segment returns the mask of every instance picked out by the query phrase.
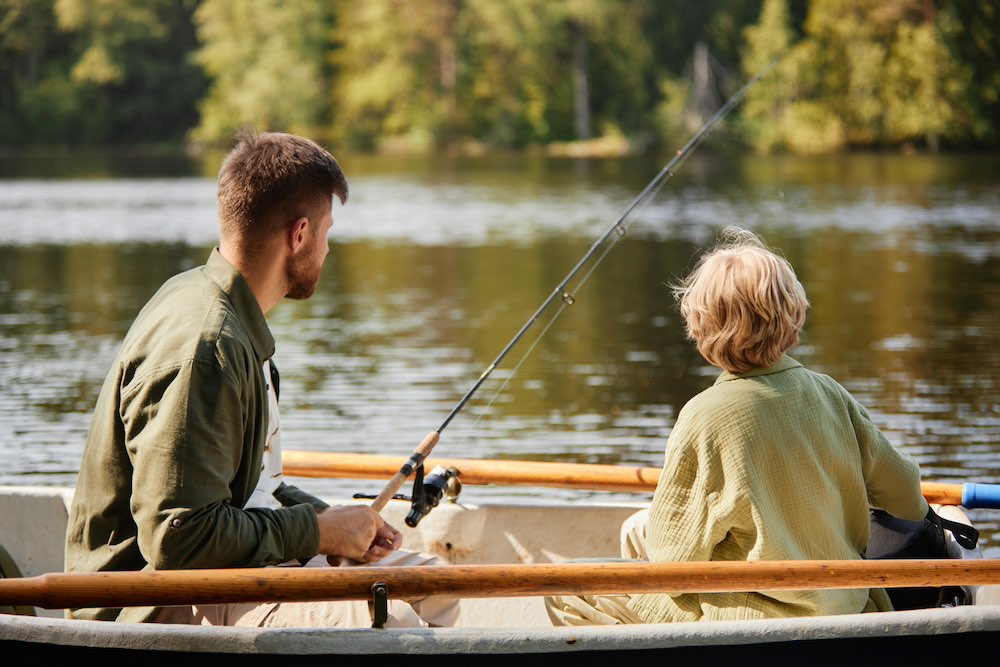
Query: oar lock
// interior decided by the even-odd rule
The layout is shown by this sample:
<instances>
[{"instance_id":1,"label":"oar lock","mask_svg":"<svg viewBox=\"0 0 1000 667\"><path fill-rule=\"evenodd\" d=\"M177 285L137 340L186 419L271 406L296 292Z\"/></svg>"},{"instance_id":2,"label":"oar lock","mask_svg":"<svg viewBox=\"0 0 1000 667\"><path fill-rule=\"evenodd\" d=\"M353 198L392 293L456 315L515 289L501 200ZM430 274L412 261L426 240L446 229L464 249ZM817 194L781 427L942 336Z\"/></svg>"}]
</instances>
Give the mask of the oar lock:
<instances>
[{"instance_id":1,"label":"oar lock","mask_svg":"<svg viewBox=\"0 0 1000 667\"><path fill-rule=\"evenodd\" d=\"M405 519L406 526L416 527L422 518L440 503L441 499L445 498L450 502L455 502L461 493L462 485L457 468L438 465L433 468L430 474L424 476L424 466L420 464L414 468L414 478L412 495L395 494L392 499L411 501L411 508ZM355 499L375 498L375 496L363 494L354 494Z\"/></svg>"}]
</instances>

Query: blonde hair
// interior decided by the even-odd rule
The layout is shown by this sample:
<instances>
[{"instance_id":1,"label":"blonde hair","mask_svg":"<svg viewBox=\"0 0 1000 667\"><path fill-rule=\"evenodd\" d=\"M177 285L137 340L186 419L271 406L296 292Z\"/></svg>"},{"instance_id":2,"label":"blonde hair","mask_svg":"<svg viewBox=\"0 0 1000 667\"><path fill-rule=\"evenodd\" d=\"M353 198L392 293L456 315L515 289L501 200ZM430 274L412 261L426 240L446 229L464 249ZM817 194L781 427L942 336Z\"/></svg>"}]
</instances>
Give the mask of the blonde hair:
<instances>
[{"instance_id":1,"label":"blonde hair","mask_svg":"<svg viewBox=\"0 0 1000 667\"><path fill-rule=\"evenodd\" d=\"M809 304L805 292L789 262L769 249L758 236L742 228L728 227L721 234L720 242L713 250L702 256L692 273L673 290L685 322L688 337L694 341L699 352L709 363L734 373L742 373L755 368L765 368L777 362L786 351L799 342L799 336Z\"/></svg>"}]
</instances>

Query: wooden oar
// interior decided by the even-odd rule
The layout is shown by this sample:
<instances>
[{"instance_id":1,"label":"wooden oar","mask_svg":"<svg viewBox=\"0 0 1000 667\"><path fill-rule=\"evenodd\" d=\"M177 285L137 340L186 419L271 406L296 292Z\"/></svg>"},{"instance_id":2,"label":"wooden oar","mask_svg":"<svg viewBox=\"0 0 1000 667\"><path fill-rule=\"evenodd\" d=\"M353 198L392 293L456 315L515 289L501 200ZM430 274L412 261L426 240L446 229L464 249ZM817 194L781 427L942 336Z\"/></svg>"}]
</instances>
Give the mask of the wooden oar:
<instances>
[{"instance_id":1,"label":"wooden oar","mask_svg":"<svg viewBox=\"0 0 1000 667\"><path fill-rule=\"evenodd\" d=\"M519 461L442 458L434 457L423 464L428 471L437 465L458 468L463 484L529 485L568 488L582 488L611 491L654 491L660 472L659 468L636 468L621 466L593 464L569 464ZM399 457L360 454L296 451L284 451L282 461L285 475L307 477L339 477L369 479L384 479L393 475L399 468Z\"/></svg>"},{"instance_id":2,"label":"wooden oar","mask_svg":"<svg viewBox=\"0 0 1000 667\"><path fill-rule=\"evenodd\" d=\"M854 561L793 561L642 563L630 562L416 567L298 568L275 567L251 569L51 574L25 579L0 579L0 605L33 605L46 608L148 606L274 601L353 600L370 598L373 583L387 583L389 597L407 599L432 595L455 597L498 597L543 595L671 592L675 593L887 587L917 587L1000 584L1000 560L862 560Z\"/></svg>"},{"instance_id":3,"label":"wooden oar","mask_svg":"<svg viewBox=\"0 0 1000 667\"><path fill-rule=\"evenodd\" d=\"M457 468L463 484L523 485L628 492L653 492L662 469L651 467L634 467L593 464L579 464L497 460L434 458L424 464L428 470L437 465ZM398 457L359 454L295 451L285 451L283 455L284 473L289 476L382 479L398 474L399 462ZM924 482L921 489L928 502L946 505L963 505L968 508L1000 508L1000 485L984 484L953 484Z\"/></svg>"}]
</instances>

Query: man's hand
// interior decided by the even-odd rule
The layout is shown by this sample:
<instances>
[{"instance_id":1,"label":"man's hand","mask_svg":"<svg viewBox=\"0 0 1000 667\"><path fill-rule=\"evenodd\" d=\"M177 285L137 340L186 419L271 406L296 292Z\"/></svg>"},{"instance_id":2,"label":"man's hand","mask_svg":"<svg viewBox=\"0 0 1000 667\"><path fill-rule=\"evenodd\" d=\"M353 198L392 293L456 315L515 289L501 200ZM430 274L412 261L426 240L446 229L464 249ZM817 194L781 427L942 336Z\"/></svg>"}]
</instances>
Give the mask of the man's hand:
<instances>
[{"instance_id":1,"label":"man's hand","mask_svg":"<svg viewBox=\"0 0 1000 667\"><path fill-rule=\"evenodd\" d=\"M320 536L320 553L330 555L347 557L360 562L376 562L401 546L403 536L390 525L384 522L377 512L365 505L334 506L317 514Z\"/></svg>"}]
</instances>

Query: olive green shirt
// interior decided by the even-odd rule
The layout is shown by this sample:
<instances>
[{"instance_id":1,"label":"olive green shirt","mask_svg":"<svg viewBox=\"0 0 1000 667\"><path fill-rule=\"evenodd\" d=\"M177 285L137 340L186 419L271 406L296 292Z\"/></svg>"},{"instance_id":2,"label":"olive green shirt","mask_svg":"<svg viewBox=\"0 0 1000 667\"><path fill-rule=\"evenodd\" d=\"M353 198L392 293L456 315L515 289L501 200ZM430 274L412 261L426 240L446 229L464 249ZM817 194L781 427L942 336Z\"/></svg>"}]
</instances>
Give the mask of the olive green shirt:
<instances>
[{"instance_id":1,"label":"olive green shirt","mask_svg":"<svg viewBox=\"0 0 1000 667\"><path fill-rule=\"evenodd\" d=\"M86 445L68 523L65 570L78 572L155 569L184 569L264 566L317 555L319 539L316 511L326 504L288 485L274 493L284 507L277 509L243 509L258 482L269 423L267 385L261 365L274 353L274 342L261 309L244 277L215 250L205 265L169 279L142 310L129 331L102 387ZM155 608L71 610L72 617L108 620L146 621L156 614Z\"/></svg>"},{"instance_id":2,"label":"olive green shirt","mask_svg":"<svg viewBox=\"0 0 1000 667\"><path fill-rule=\"evenodd\" d=\"M869 506L880 507L901 518L920 521L929 508L921 494L919 468L911 458L891 445L871 420L866 410L832 378L808 370L786 355L772 367L737 375L723 372L714 385L685 404L670 435L665 464L651 505L647 542L648 559L655 562L832 559L861 559L869 541ZM632 598L628 607L647 622L715 620L821 615L892 609L883 589L824 591L780 591L673 595L640 595Z\"/></svg>"}]
</instances>

